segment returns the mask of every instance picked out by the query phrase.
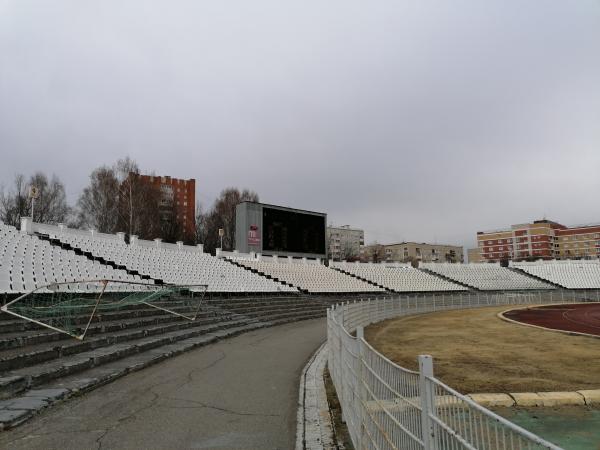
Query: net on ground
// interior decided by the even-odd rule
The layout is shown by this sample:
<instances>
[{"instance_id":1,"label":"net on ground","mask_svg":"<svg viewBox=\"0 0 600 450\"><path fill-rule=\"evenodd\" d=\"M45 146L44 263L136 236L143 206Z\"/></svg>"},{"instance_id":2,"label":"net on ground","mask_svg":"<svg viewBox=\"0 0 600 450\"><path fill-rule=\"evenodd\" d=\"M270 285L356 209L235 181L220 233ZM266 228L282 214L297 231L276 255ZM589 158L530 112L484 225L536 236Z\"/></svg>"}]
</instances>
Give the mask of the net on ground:
<instances>
[{"instance_id":1,"label":"net on ground","mask_svg":"<svg viewBox=\"0 0 600 450\"><path fill-rule=\"evenodd\" d=\"M197 320L208 285L159 285L111 280L87 280L75 282L55 283L34 290L2 306L2 311L20 318L69 335L83 341L92 324L119 311L147 307L158 309L191 321Z\"/></svg>"}]
</instances>

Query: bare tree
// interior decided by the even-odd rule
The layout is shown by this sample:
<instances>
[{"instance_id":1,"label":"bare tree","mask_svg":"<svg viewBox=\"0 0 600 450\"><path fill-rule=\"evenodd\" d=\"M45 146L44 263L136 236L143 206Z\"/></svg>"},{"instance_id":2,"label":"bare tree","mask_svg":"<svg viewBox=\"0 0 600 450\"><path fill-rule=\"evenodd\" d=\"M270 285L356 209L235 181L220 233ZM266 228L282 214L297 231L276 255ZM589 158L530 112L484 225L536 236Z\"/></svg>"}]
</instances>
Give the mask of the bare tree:
<instances>
[{"instance_id":1,"label":"bare tree","mask_svg":"<svg viewBox=\"0 0 600 450\"><path fill-rule=\"evenodd\" d=\"M167 241L174 241L182 239L182 231L179 226L173 198L162 192L159 186L142 180L138 164L128 156L117 161L113 168L120 185L119 206L119 228L131 235L136 235L143 239L152 239L160 237Z\"/></svg>"},{"instance_id":2,"label":"bare tree","mask_svg":"<svg viewBox=\"0 0 600 450\"><path fill-rule=\"evenodd\" d=\"M113 169L105 166L94 170L90 176L90 184L83 191L78 201L78 226L92 228L104 233L113 233L117 231L119 215L118 207L119 203L120 185Z\"/></svg>"},{"instance_id":3,"label":"bare tree","mask_svg":"<svg viewBox=\"0 0 600 450\"><path fill-rule=\"evenodd\" d=\"M202 205L198 201L196 205L195 224L195 243L205 243L207 238L207 232L206 221L207 215L203 211Z\"/></svg>"},{"instance_id":4,"label":"bare tree","mask_svg":"<svg viewBox=\"0 0 600 450\"><path fill-rule=\"evenodd\" d=\"M196 219L196 225L197 229L196 236L199 241L203 243L206 251L212 253L215 249L220 247L220 238L217 233L220 228L224 229L223 244L223 248L229 250L233 250L235 246L235 220L236 206L243 201L251 201L258 202L259 198L258 194L252 191L245 189L242 191L236 188L227 188L222 191L210 210L203 214L199 207Z\"/></svg>"},{"instance_id":5,"label":"bare tree","mask_svg":"<svg viewBox=\"0 0 600 450\"><path fill-rule=\"evenodd\" d=\"M78 225L84 227L92 227L102 232L111 233L123 230L131 235L137 235L143 239L150 239L167 236L165 240L178 240L181 234L172 202L161 203L163 199L159 187L141 180L138 167L136 162L127 157L110 167L105 166L95 169L90 176L90 183L83 191L78 202Z\"/></svg>"},{"instance_id":6,"label":"bare tree","mask_svg":"<svg viewBox=\"0 0 600 450\"><path fill-rule=\"evenodd\" d=\"M54 174L50 180L43 172L36 172L26 183L24 175L15 175L13 190L6 192L1 188L0 193L0 219L9 225L20 226L21 216L31 216L31 200L29 196L29 190L32 185L37 189L37 196L33 213L33 221L40 223L55 224L64 221L70 211L67 204L64 185Z\"/></svg>"},{"instance_id":7,"label":"bare tree","mask_svg":"<svg viewBox=\"0 0 600 450\"><path fill-rule=\"evenodd\" d=\"M131 173L124 183L121 183L119 209L119 227L131 235L136 235L143 239L153 239L161 236L163 229L163 220L173 217L172 212L172 199L162 204L163 198L159 187L153 184L141 181L139 174Z\"/></svg>"},{"instance_id":8,"label":"bare tree","mask_svg":"<svg viewBox=\"0 0 600 450\"><path fill-rule=\"evenodd\" d=\"M418 258L411 256L403 259L402 262L406 263L410 263L412 267L417 268L419 267L419 263L420 261Z\"/></svg>"},{"instance_id":9,"label":"bare tree","mask_svg":"<svg viewBox=\"0 0 600 450\"><path fill-rule=\"evenodd\" d=\"M177 216L178 212L175 203L171 201L170 203L162 206L160 211L161 227L161 233L160 235L165 242L188 241L184 235L181 223Z\"/></svg>"},{"instance_id":10,"label":"bare tree","mask_svg":"<svg viewBox=\"0 0 600 450\"><path fill-rule=\"evenodd\" d=\"M385 261L385 249L383 245L376 242L364 247L364 252L362 258L365 262L372 262L376 263L380 262Z\"/></svg>"},{"instance_id":11,"label":"bare tree","mask_svg":"<svg viewBox=\"0 0 600 450\"><path fill-rule=\"evenodd\" d=\"M351 262L358 260L360 255L355 245L353 245L351 241L345 240L342 245L340 255L341 259Z\"/></svg>"},{"instance_id":12,"label":"bare tree","mask_svg":"<svg viewBox=\"0 0 600 450\"><path fill-rule=\"evenodd\" d=\"M27 203L27 187L24 176L20 174L15 176L13 190L11 191L5 191L4 186L0 190L0 218L5 224L18 227L20 224L20 220L21 216L27 216L29 211L30 206Z\"/></svg>"}]
</instances>

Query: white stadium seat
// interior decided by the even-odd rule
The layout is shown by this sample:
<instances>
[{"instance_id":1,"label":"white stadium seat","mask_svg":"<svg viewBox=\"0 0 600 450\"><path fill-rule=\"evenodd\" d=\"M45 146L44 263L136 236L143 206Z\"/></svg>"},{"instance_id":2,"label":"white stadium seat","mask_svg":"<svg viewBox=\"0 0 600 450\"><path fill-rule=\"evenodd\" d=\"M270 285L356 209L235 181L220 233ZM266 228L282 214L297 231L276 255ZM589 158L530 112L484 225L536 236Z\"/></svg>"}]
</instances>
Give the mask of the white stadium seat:
<instances>
[{"instance_id":1,"label":"white stadium seat","mask_svg":"<svg viewBox=\"0 0 600 450\"><path fill-rule=\"evenodd\" d=\"M126 244L122 236L46 225L34 224L35 231L85 252L91 253L94 257L99 258L156 280L161 280L165 283L183 285L208 285L208 292L238 293L245 292L262 292L266 293L285 292L298 292L295 288L263 277L228 262L205 253L196 247L136 239L133 245Z\"/></svg>"},{"instance_id":2,"label":"white stadium seat","mask_svg":"<svg viewBox=\"0 0 600 450\"><path fill-rule=\"evenodd\" d=\"M396 292L431 292L454 291L463 291L468 288L449 281L412 267L410 264L396 263L385 263L333 262L329 265L334 268L361 278Z\"/></svg>"},{"instance_id":3,"label":"white stadium seat","mask_svg":"<svg viewBox=\"0 0 600 450\"><path fill-rule=\"evenodd\" d=\"M67 250L31 235L21 233L13 227L0 223L0 293L25 293L52 283L104 279L115 279L132 282L137 280L133 276L122 270L116 270L109 266L96 264L85 256L75 254L73 250Z\"/></svg>"},{"instance_id":4,"label":"white stadium seat","mask_svg":"<svg viewBox=\"0 0 600 450\"><path fill-rule=\"evenodd\" d=\"M545 261L541 260L533 262L512 262L511 266L529 274L568 289L600 289L600 260L559 260Z\"/></svg>"},{"instance_id":5,"label":"white stadium seat","mask_svg":"<svg viewBox=\"0 0 600 450\"><path fill-rule=\"evenodd\" d=\"M240 264L261 273L295 286L304 291L312 293L370 293L385 292L385 289L327 267L315 260L284 258L268 258L264 257L259 259L233 258Z\"/></svg>"},{"instance_id":6,"label":"white stadium seat","mask_svg":"<svg viewBox=\"0 0 600 450\"><path fill-rule=\"evenodd\" d=\"M552 289L553 286L519 272L501 266L497 263L471 263L467 264L449 263L421 263L419 267L436 274L480 290L527 290Z\"/></svg>"}]
</instances>

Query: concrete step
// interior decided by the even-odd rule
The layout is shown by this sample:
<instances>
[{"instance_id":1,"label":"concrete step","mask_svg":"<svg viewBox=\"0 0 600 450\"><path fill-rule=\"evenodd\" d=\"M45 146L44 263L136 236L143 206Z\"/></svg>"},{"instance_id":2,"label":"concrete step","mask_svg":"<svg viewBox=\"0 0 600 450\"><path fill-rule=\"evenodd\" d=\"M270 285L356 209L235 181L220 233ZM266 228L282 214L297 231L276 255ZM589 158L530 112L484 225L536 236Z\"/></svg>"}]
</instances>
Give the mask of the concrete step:
<instances>
[{"instance_id":1,"label":"concrete step","mask_svg":"<svg viewBox=\"0 0 600 450\"><path fill-rule=\"evenodd\" d=\"M315 303L315 301L296 298L295 299L270 301L255 300L249 301L236 301L232 302L224 301L208 301L207 304L224 308L247 307L274 306L298 305Z\"/></svg>"},{"instance_id":2,"label":"concrete step","mask_svg":"<svg viewBox=\"0 0 600 450\"><path fill-rule=\"evenodd\" d=\"M276 319L270 322L269 321L270 326L282 325L285 324L299 321L316 319L325 317L323 316L325 315L312 313L313 314L306 314L298 316L283 318Z\"/></svg>"},{"instance_id":3,"label":"concrete step","mask_svg":"<svg viewBox=\"0 0 600 450\"><path fill-rule=\"evenodd\" d=\"M263 311L252 311L254 312L243 314L246 316L260 318L267 318L277 316L284 314L293 316L294 315L301 315L307 313L319 313L325 315L327 310L322 308L318 307L316 308L304 308L293 310L282 309Z\"/></svg>"},{"instance_id":4,"label":"concrete step","mask_svg":"<svg viewBox=\"0 0 600 450\"><path fill-rule=\"evenodd\" d=\"M280 307L276 307L240 308L233 308L229 309L229 310L239 314L251 315L256 314L262 315L272 313L278 313L282 311L289 312L297 312L310 309L320 309L324 311L327 309L324 305L303 305L301 306Z\"/></svg>"},{"instance_id":5,"label":"concrete step","mask_svg":"<svg viewBox=\"0 0 600 450\"><path fill-rule=\"evenodd\" d=\"M46 382L110 362L157 347L222 329L234 326L249 324L250 320L244 319L240 320L220 322L206 325L190 323L196 327L189 326L181 329L159 334L151 334L128 340L124 342L115 343L91 350L62 357L58 359L6 372L0 379L0 398L8 398L27 388L32 388Z\"/></svg>"},{"instance_id":6,"label":"concrete step","mask_svg":"<svg viewBox=\"0 0 600 450\"><path fill-rule=\"evenodd\" d=\"M77 375L71 375L52 382L42 383L34 389L28 389L17 396L0 401L0 430L12 428L21 424L46 408L71 397L85 393L119 378L129 373L137 371L154 364L187 351L204 346L222 339L238 335L250 331L265 327L264 323L249 323L222 329L217 329L198 336L194 336L147 350L143 352L127 356L115 361L99 366L80 371Z\"/></svg>"},{"instance_id":7,"label":"concrete step","mask_svg":"<svg viewBox=\"0 0 600 450\"><path fill-rule=\"evenodd\" d=\"M0 333L0 371L4 373L0 378L0 414L0 429L16 426L42 409L63 399L85 392L133 371L138 370L187 350L211 343L216 340L258 328L323 317L328 303L317 298L313 300L296 297L284 297L270 300L262 298L258 301L250 301L246 298L229 301L208 302L204 304L201 318L196 321L188 321L172 314L159 312L154 308L137 307L103 314L91 327L84 341L77 341L61 333L44 329L5 333Z\"/></svg>"},{"instance_id":8,"label":"concrete step","mask_svg":"<svg viewBox=\"0 0 600 450\"><path fill-rule=\"evenodd\" d=\"M326 313L323 311L306 311L299 313L283 313L275 315L272 315L265 319L264 320L268 320L271 322L276 322L280 320L292 322L291 321L303 320L302 317L317 318L326 316ZM285 322L283 323L289 323Z\"/></svg>"},{"instance_id":9,"label":"concrete step","mask_svg":"<svg viewBox=\"0 0 600 450\"><path fill-rule=\"evenodd\" d=\"M188 321L179 317L174 316L177 320L170 320L165 323L157 322L136 323L129 327L122 327L117 331L108 332L92 337L86 337L84 341L79 341L65 335L60 334L67 338L57 342L53 345L42 343L19 348L14 348L0 353L0 373L25 367L66 356L71 355L117 343L163 333L190 328L204 324L216 323L220 321L229 319L229 315L225 317L201 318L194 321Z\"/></svg>"},{"instance_id":10,"label":"concrete step","mask_svg":"<svg viewBox=\"0 0 600 450\"><path fill-rule=\"evenodd\" d=\"M153 309L154 315L130 316L126 319L112 320L105 320L91 324L85 337L90 337L105 333L110 333L121 330L131 328L150 326L154 324L174 322L182 320L180 316ZM33 330L18 332L0 334L0 358L4 357L7 351L41 343L54 342L64 340L72 340L73 338L63 333L51 330L41 326L39 330ZM202 311L198 316L199 319L213 317L221 315L227 315L228 313L224 311L219 312L211 309L211 310Z\"/></svg>"},{"instance_id":11,"label":"concrete step","mask_svg":"<svg viewBox=\"0 0 600 450\"><path fill-rule=\"evenodd\" d=\"M108 321L128 319L136 317L146 317L156 315L159 309L144 305L135 309L126 309L107 312L101 311L94 315L92 319L92 323L96 323L104 321ZM44 327L35 323L16 318L12 315L4 313L0 315L5 318L8 317L12 320L3 320L0 324L0 335L4 333L31 330L38 330L45 329ZM92 310L90 309L89 315L81 314L71 319L74 325L85 325L89 321ZM180 313L189 312L191 308L177 305L168 307L171 311ZM37 318L37 320L43 322L51 318Z\"/></svg>"}]
</instances>

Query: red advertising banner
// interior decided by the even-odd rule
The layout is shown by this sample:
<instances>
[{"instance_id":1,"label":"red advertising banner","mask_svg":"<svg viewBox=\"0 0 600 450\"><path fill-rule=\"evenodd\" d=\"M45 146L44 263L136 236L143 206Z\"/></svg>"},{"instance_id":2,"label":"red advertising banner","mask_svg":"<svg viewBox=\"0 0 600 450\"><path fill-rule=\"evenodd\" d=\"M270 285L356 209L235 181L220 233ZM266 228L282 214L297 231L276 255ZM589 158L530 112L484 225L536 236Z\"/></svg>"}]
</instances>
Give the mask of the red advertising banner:
<instances>
[{"instance_id":1,"label":"red advertising banner","mask_svg":"<svg viewBox=\"0 0 600 450\"><path fill-rule=\"evenodd\" d=\"M248 233L248 245L250 245L255 246L260 245L260 237L259 233L258 226L254 225L251 225L249 230Z\"/></svg>"}]
</instances>

